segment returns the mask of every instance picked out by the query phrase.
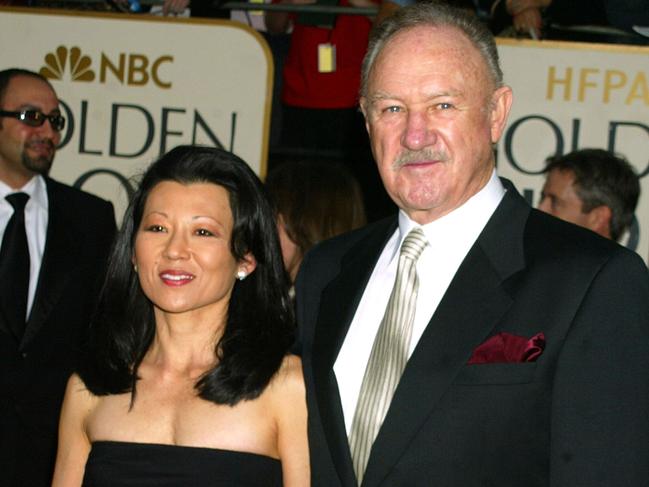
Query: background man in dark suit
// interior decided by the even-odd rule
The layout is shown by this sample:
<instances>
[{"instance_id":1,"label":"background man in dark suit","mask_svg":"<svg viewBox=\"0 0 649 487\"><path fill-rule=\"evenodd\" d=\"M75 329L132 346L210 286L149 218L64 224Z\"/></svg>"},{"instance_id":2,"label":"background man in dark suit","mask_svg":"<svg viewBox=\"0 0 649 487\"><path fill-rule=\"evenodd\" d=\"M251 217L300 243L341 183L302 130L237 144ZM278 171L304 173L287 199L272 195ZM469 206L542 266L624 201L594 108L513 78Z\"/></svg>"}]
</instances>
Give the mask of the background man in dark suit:
<instances>
[{"instance_id":1,"label":"background man in dark suit","mask_svg":"<svg viewBox=\"0 0 649 487\"><path fill-rule=\"evenodd\" d=\"M538 209L564 220L589 229L605 237L618 241L624 232L631 226L640 192L639 178L629 163L622 157L603 149L581 149L562 155L548 158L545 169L546 177Z\"/></svg>"},{"instance_id":2,"label":"background man in dark suit","mask_svg":"<svg viewBox=\"0 0 649 487\"><path fill-rule=\"evenodd\" d=\"M64 123L55 92L46 79L30 71L11 69L0 72L0 233L2 244L0 251L0 484L4 486L49 486L55 457L59 411L66 383L89 322L105 266L105 261L115 230L114 212L111 203L47 178ZM24 274L16 265L24 256L19 250L26 246ZM14 205L17 200L23 201L18 209Z\"/></svg>"},{"instance_id":3,"label":"background man in dark suit","mask_svg":"<svg viewBox=\"0 0 649 487\"><path fill-rule=\"evenodd\" d=\"M649 278L640 257L608 240L530 208L511 184L496 177L492 145L502 134L513 96L503 83L493 39L474 18L438 4L420 4L400 10L374 33L365 60L361 102L381 179L400 210L399 215L321 244L305 257L296 286L309 414L309 438L313 486L351 486L521 487L649 486Z\"/></svg>"}]
</instances>

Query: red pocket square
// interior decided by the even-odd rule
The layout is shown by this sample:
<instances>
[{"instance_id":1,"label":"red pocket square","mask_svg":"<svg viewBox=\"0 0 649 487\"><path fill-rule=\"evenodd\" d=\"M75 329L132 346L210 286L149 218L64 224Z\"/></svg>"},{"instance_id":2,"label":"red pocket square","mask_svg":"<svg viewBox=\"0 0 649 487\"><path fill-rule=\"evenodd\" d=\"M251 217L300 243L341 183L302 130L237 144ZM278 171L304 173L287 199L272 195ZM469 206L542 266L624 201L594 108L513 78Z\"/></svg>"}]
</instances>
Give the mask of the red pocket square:
<instances>
[{"instance_id":1,"label":"red pocket square","mask_svg":"<svg viewBox=\"0 0 649 487\"><path fill-rule=\"evenodd\" d=\"M513 363L532 362L536 361L543 351L545 346L545 337L543 333L538 333L529 339L504 332L502 332L489 338L475 349L468 363L469 364L498 363Z\"/></svg>"}]
</instances>

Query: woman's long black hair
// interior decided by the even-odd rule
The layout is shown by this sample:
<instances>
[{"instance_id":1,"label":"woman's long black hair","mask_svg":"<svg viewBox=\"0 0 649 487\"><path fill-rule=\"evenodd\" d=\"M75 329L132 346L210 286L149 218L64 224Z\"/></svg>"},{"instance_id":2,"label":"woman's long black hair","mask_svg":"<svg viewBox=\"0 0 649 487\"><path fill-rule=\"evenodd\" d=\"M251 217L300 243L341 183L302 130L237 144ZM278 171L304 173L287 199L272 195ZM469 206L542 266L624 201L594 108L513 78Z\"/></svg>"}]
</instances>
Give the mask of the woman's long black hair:
<instances>
[{"instance_id":1,"label":"woman's long black hair","mask_svg":"<svg viewBox=\"0 0 649 487\"><path fill-rule=\"evenodd\" d=\"M189 146L180 146L167 153L147 169L129 205L113 248L97 312L92 324L89 342L77 372L93 395L104 395L131 392L134 401L138 367L150 346L155 334L153 305L144 294L132 265L135 237L141 221L146 200L153 188L162 181L174 181L182 184L211 183L224 187L228 192L234 222L231 241L231 252L238 261L250 252L257 261L256 269L245 280L236 282L230 300L225 331L215 347L218 364L202 376L196 384L199 396L214 403L233 405L242 400L253 399L260 395L278 369L293 340L293 318L276 230L275 218L261 182L244 161L229 152L216 148Z\"/></svg>"}]
</instances>

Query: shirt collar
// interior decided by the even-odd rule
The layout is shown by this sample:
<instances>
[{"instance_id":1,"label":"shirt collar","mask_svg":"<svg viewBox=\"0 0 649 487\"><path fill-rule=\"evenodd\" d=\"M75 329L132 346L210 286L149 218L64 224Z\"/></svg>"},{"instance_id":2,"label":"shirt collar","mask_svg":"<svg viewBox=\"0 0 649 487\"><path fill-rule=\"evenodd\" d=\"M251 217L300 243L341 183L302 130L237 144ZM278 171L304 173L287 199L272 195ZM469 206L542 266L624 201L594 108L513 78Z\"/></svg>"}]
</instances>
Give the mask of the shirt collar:
<instances>
[{"instance_id":1,"label":"shirt collar","mask_svg":"<svg viewBox=\"0 0 649 487\"><path fill-rule=\"evenodd\" d=\"M2 181L0 181L0 201L3 201L9 204L5 199L7 195L18 192L23 192L29 195L30 198L27 204L30 205L36 205L43 210L47 210L48 208L47 190L44 178L40 175L36 175L29 180L22 188L16 189L12 188Z\"/></svg>"},{"instance_id":2,"label":"shirt collar","mask_svg":"<svg viewBox=\"0 0 649 487\"><path fill-rule=\"evenodd\" d=\"M414 227L421 227L430 245L434 243L434 248L451 248L459 244L470 242L474 242L499 204L506 191L494 169L489 180L485 186L462 205L449 213L425 225L420 225L409 218L404 211L400 209L398 218L399 226L399 239L393 257L396 256L403 240Z\"/></svg>"}]
</instances>

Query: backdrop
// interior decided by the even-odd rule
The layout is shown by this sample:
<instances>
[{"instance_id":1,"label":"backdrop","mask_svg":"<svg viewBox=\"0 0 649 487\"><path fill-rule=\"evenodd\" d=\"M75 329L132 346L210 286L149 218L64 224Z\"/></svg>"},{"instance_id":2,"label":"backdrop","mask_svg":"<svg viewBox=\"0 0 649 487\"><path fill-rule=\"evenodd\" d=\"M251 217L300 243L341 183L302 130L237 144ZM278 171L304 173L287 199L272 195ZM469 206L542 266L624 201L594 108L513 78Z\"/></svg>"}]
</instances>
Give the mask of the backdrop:
<instances>
[{"instance_id":1,"label":"backdrop","mask_svg":"<svg viewBox=\"0 0 649 487\"><path fill-rule=\"evenodd\" d=\"M234 21L186 19L19 9L0 9L0 67L20 66L41 72L51 79L69 122L51 175L115 201L118 216L125 206L128 180L161 153L179 144L196 143L221 146L242 156L261 177L265 177L270 113L273 64L267 45L256 31ZM538 203L546 157L585 147L611 149L627 157L641 176L642 193L633 230L622 240L647 260L649 248L649 48L644 47L498 39L505 80L514 89L514 105L504 136L497 147L498 173L513 180L533 206Z\"/></svg>"},{"instance_id":2,"label":"backdrop","mask_svg":"<svg viewBox=\"0 0 649 487\"><path fill-rule=\"evenodd\" d=\"M273 69L270 52L263 38L255 31L238 22L155 17L119 14L103 14L25 9L0 9L0 68L21 67L40 72L49 78L59 97L67 122L52 170L53 178L76 185L114 201L117 215L121 215L126 206L128 181L162 153L180 144L206 144L219 146L232 151L241 157L261 176L265 176Z\"/></svg>"}]
</instances>

